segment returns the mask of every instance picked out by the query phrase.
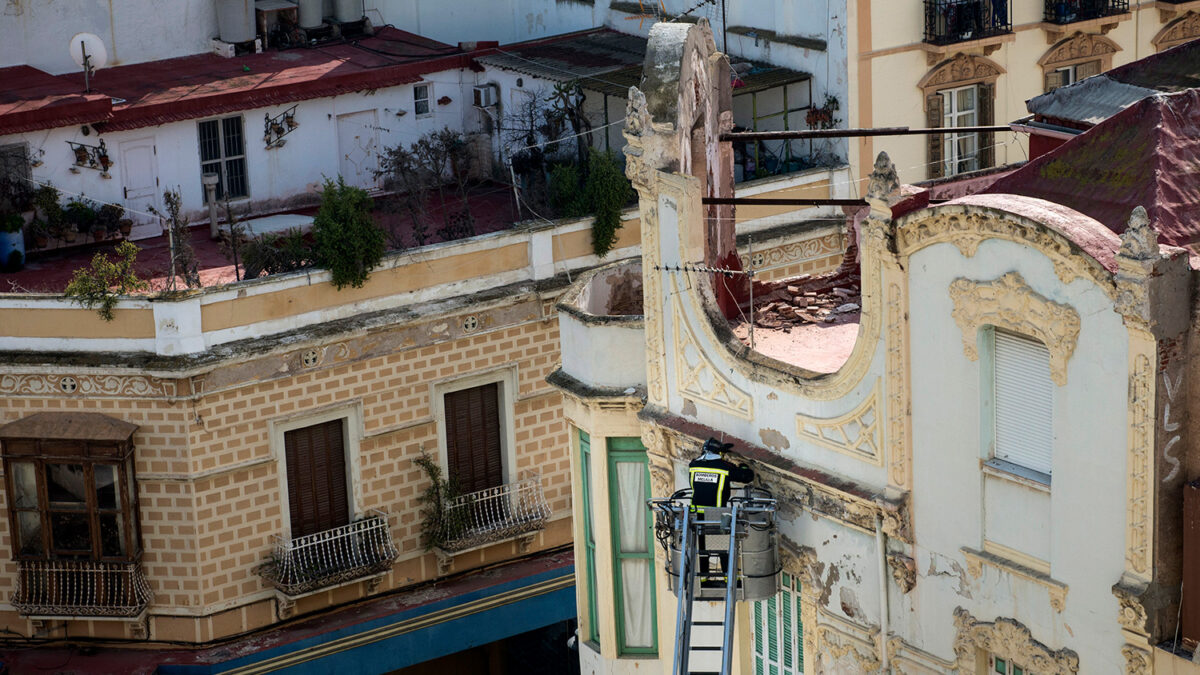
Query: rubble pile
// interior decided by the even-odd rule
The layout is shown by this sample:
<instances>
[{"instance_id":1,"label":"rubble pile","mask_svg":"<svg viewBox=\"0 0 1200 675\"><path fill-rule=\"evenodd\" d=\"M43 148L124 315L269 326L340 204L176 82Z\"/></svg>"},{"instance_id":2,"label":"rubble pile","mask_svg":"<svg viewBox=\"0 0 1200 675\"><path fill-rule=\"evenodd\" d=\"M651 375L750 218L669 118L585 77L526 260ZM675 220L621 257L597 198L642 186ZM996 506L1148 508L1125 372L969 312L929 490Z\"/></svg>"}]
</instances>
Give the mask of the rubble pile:
<instances>
[{"instance_id":1,"label":"rubble pile","mask_svg":"<svg viewBox=\"0 0 1200 675\"><path fill-rule=\"evenodd\" d=\"M793 327L809 324L833 324L846 315L858 314L861 307L861 283L857 271L850 273L840 272L816 277L804 275L771 285L756 285L753 317L755 326L770 329L781 329L787 333Z\"/></svg>"}]
</instances>

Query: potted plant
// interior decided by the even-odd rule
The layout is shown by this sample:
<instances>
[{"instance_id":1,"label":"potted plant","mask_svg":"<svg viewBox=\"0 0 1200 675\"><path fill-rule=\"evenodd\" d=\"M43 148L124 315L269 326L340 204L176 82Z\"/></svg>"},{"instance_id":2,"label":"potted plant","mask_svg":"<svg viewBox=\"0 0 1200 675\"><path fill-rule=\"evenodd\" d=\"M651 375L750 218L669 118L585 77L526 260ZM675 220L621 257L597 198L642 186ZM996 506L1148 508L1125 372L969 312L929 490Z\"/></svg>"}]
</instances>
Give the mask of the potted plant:
<instances>
[{"instance_id":1,"label":"potted plant","mask_svg":"<svg viewBox=\"0 0 1200 675\"><path fill-rule=\"evenodd\" d=\"M115 237L120 229L119 221L123 218L124 210L122 206L115 204L103 204L97 212L96 222L102 226L106 236Z\"/></svg>"},{"instance_id":2,"label":"potted plant","mask_svg":"<svg viewBox=\"0 0 1200 675\"><path fill-rule=\"evenodd\" d=\"M13 272L20 270L23 266L25 257L24 236L22 230L24 223L23 217L17 212L6 211L0 213L0 266L4 267L4 271Z\"/></svg>"},{"instance_id":3,"label":"potted plant","mask_svg":"<svg viewBox=\"0 0 1200 675\"><path fill-rule=\"evenodd\" d=\"M75 240L71 233L72 229L81 234L86 234L90 232L96 219L96 213L90 202L84 196L68 202L65 209L65 216L69 226L66 230L66 241L71 242Z\"/></svg>"},{"instance_id":4,"label":"potted plant","mask_svg":"<svg viewBox=\"0 0 1200 675\"><path fill-rule=\"evenodd\" d=\"M106 153L101 153L98 158L102 171L107 172L112 165L112 161Z\"/></svg>"},{"instance_id":5,"label":"potted plant","mask_svg":"<svg viewBox=\"0 0 1200 675\"><path fill-rule=\"evenodd\" d=\"M133 220L129 218L120 218L118 221L118 228L121 235L126 238L130 236L133 224Z\"/></svg>"},{"instance_id":6,"label":"potted plant","mask_svg":"<svg viewBox=\"0 0 1200 675\"><path fill-rule=\"evenodd\" d=\"M83 166L87 165L89 157L87 148L81 145L73 146L73 150L75 158L75 164L79 166Z\"/></svg>"},{"instance_id":7,"label":"potted plant","mask_svg":"<svg viewBox=\"0 0 1200 675\"><path fill-rule=\"evenodd\" d=\"M49 243L49 228L47 222L39 218L35 217L26 227L26 231L33 248L39 249L43 249L47 247Z\"/></svg>"}]
</instances>

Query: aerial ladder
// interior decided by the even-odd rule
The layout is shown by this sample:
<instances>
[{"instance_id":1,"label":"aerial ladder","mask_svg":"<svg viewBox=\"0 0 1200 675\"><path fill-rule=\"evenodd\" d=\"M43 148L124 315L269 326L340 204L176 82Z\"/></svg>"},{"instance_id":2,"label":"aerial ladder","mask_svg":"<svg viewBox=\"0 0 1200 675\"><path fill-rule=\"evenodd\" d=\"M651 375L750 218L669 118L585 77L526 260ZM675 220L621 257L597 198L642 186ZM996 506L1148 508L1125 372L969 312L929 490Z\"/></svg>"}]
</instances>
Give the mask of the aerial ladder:
<instances>
[{"instance_id":1,"label":"aerial ladder","mask_svg":"<svg viewBox=\"0 0 1200 675\"><path fill-rule=\"evenodd\" d=\"M737 601L769 599L780 591L778 540L775 519L776 501L765 489L746 487L730 498L728 507L698 507L691 505L691 489L679 490L666 499L650 499L647 504L655 511L655 533L666 554L669 585L677 597L677 614L672 675L733 674L732 666ZM723 612L714 616L710 609L715 605ZM715 601L698 607L696 600Z\"/></svg>"}]
</instances>

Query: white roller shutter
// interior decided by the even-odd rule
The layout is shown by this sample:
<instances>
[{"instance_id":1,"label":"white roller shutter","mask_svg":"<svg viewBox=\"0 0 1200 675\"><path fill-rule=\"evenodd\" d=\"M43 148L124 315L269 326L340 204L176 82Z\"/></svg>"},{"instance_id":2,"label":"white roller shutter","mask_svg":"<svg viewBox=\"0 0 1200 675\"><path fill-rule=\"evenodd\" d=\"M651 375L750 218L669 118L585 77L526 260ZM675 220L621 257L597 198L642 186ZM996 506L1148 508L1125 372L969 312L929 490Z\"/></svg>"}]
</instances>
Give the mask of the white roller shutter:
<instances>
[{"instance_id":1,"label":"white roller shutter","mask_svg":"<svg viewBox=\"0 0 1200 675\"><path fill-rule=\"evenodd\" d=\"M995 458L1006 461L1047 474L1051 474L1053 442L1053 396L1054 386L1050 373L1048 350L1041 342L996 330L994 334L994 403Z\"/></svg>"}]
</instances>

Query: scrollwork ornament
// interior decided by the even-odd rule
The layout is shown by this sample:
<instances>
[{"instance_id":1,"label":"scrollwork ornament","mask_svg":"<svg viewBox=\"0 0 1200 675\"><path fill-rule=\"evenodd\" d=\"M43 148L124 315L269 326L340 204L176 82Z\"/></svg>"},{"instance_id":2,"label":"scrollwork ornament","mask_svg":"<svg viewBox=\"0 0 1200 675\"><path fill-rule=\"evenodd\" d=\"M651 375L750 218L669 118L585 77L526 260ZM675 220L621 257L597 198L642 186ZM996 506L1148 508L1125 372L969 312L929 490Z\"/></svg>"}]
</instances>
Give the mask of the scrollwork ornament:
<instances>
[{"instance_id":1,"label":"scrollwork ornament","mask_svg":"<svg viewBox=\"0 0 1200 675\"><path fill-rule=\"evenodd\" d=\"M1149 634L1146 628L1147 616L1146 610L1136 592L1132 589L1121 584L1116 584L1111 589L1119 604L1118 620L1123 629L1142 636L1148 636Z\"/></svg>"},{"instance_id":2,"label":"scrollwork ornament","mask_svg":"<svg viewBox=\"0 0 1200 675\"><path fill-rule=\"evenodd\" d=\"M1122 647L1121 651L1126 663L1125 672L1128 675L1150 675L1153 671L1151 654L1146 650L1127 644Z\"/></svg>"},{"instance_id":3,"label":"scrollwork ornament","mask_svg":"<svg viewBox=\"0 0 1200 675\"><path fill-rule=\"evenodd\" d=\"M892 571L892 576L896 583L902 594L906 594L914 588L917 580L916 568L915 561L909 556L896 552L887 554L887 562Z\"/></svg>"},{"instance_id":4,"label":"scrollwork ornament","mask_svg":"<svg viewBox=\"0 0 1200 675\"><path fill-rule=\"evenodd\" d=\"M956 632L954 644L959 672L975 672L976 651L982 650L1004 659L1010 659L1027 667L1029 671L1047 675L1076 675L1079 671L1079 657L1075 651L1065 648L1053 650L1033 638L1028 628L1013 619L1000 618L992 622L980 622L963 608L959 606L953 615Z\"/></svg>"}]
</instances>

